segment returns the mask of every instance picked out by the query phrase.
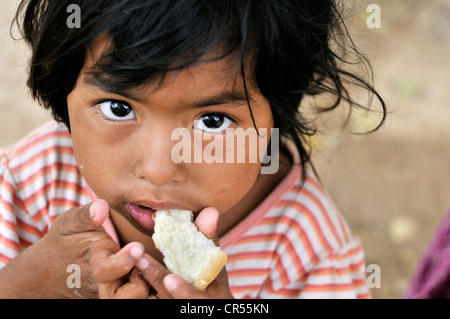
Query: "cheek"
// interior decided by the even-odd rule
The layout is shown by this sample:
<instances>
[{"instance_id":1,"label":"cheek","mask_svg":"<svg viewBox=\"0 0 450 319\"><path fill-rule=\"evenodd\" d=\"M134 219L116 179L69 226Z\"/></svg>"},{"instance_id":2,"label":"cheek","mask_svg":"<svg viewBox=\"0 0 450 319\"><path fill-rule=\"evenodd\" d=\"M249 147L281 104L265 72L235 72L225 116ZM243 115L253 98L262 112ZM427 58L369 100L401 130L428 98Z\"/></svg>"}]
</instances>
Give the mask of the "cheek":
<instances>
[{"instance_id":1,"label":"cheek","mask_svg":"<svg viewBox=\"0 0 450 319\"><path fill-rule=\"evenodd\" d=\"M112 185L112 178L117 170L116 166L120 165L116 161L117 157L109 149L104 147L102 141L96 137L82 133L80 135L80 131L74 130L72 134L74 151L79 168L85 180L92 189L99 197L107 200L110 199L110 185Z\"/></svg>"},{"instance_id":2,"label":"cheek","mask_svg":"<svg viewBox=\"0 0 450 319\"><path fill-rule=\"evenodd\" d=\"M239 201L243 199L254 185L259 175L260 169L260 164L202 164L201 172L198 184L203 186L202 188L205 192L203 197L207 202L208 206L213 206L221 212L225 212L236 205Z\"/></svg>"},{"instance_id":3,"label":"cheek","mask_svg":"<svg viewBox=\"0 0 450 319\"><path fill-rule=\"evenodd\" d=\"M100 139L92 138L75 144L74 149L79 166L83 176L87 183L97 196L107 201L111 204L121 200L128 190L127 179L129 175L130 169L129 163L126 156L130 152L122 151L119 143L105 143Z\"/></svg>"},{"instance_id":4,"label":"cheek","mask_svg":"<svg viewBox=\"0 0 450 319\"><path fill-rule=\"evenodd\" d=\"M209 164L205 163L198 165L191 177L195 175L195 188L202 190L198 193L205 199L205 206L214 206L221 212L226 212L240 202L249 192L254 186L260 173L261 165L261 160L267 147L268 140L260 144L257 132L252 130L245 130L246 135L238 136L240 132L236 130L235 135L228 135L221 137L212 138L212 141L204 142L201 148L203 152L203 159L209 159ZM260 147L264 152L260 155ZM216 163L220 161L224 163Z\"/></svg>"},{"instance_id":5,"label":"cheek","mask_svg":"<svg viewBox=\"0 0 450 319\"><path fill-rule=\"evenodd\" d=\"M90 108L80 106L75 108L69 104L69 112L74 153L79 167L82 174L87 183L98 196L106 200L112 200L116 195L117 184L122 180L120 177L127 169L123 166L127 163L123 158L123 154L128 154L123 149L124 138L119 138L122 134L117 131L113 134L98 124L98 118L92 112Z\"/></svg>"}]
</instances>

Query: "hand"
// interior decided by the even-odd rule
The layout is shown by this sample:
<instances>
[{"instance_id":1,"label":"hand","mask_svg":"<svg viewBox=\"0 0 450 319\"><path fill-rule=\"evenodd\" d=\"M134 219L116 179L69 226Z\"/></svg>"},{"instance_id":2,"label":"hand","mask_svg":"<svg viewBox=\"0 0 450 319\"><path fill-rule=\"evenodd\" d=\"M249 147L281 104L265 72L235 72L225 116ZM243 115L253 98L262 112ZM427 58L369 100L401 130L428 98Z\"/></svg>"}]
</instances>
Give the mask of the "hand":
<instances>
[{"instance_id":1,"label":"hand","mask_svg":"<svg viewBox=\"0 0 450 319\"><path fill-rule=\"evenodd\" d=\"M179 276L175 274L171 274L165 267L149 255L145 254L135 266L141 271L141 275L156 292L155 295L150 296L150 298L175 299L226 299L233 298L229 288L227 273L225 268L221 271L216 279L203 291L196 288L187 282ZM213 208L206 208L200 213L195 222L198 228L207 238L212 239L217 247L219 243L217 232L217 225L219 218L219 212Z\"/></svg>"},{"instance_id":2,"label":"hand","mask_svg":"<svg viewBox=\"0 0 450 319\"><path fill-rule=\"evenodd\" d=\"M149 288L146 282L141 278L137 269L135 269L129 274L131 269L134 267L138 259L142 257L144 250L143 244L138 243L130 243L118 252L108 255L111 251L99 249L94 253L90 259L90 263L94 279L97 284L99 297L102 299L147 299L149 294Z\"/></svg>"},{"instance_id":3,"label":"hand","mask_svg":"<svg viewBox=\"0 0 450 319\"><path fill-rule=\"evenodd\" d=\"M149 289L147 284L140 276L136 268L129 274L131 270L135 265L138 260L142 257L145 249L143 245L139 243L134 242L128 244L119 251L112 246L96 245L92 250L89 263L92 273L92 278L97 284L99 297L103 299L148 299ZM107 203L101 202L95 206L95 212L101 215L108 211Z\"/></svg>"},{"instance_id":4,"label":"hand","mask_svg":"<svg viewBox=\"0 0 450 319\"><path fill-rule=\"evenodd\" d=\"M130 286L136 285L138 291L148 294L145 282L136 279L136 274L131 276L127 285L125 267L131 269L143 254L134 254L137 243L127 245L122 249L107 235L102 226L109 213L109 207L105 201L99 200L94 203L83 207L70 209L56 218L48 232L42 239L24 251L6 265L0 272L0 289L6 293L4 297L27 298L97 298L99 294L99 286L105 295L121 297L123 292L127 292ZM68 286L68 279L71 274L68 267L74 265L78 267L79 283L74 289ZM98 284L98 280L110 279L114 277L109 286ZM115 293L106 294L107 288L115 289ZM123 289L118 289L117 285L119 280Z\"/></svg>"}]
</instances>

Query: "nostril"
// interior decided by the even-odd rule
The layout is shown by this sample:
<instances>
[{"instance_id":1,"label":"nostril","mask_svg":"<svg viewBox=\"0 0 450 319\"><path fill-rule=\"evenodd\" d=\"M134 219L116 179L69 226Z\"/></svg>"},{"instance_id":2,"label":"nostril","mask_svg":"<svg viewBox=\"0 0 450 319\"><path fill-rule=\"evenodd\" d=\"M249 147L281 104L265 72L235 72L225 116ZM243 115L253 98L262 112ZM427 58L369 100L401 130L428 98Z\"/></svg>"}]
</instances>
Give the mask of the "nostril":
<instances>
[{"instance_id":1,"label":"nostril","mask_svg":"<svg viewBox=\"0 0 450 319\"><path fill-rule=\"evenodd\" d=\"M167 186L172 184L176 184L183 183L186 179L187 173L186 168L182 165L172 164L165 162L165 165L158 165L158 163L147 163L147 165L141 165L136 171L136 177L140 178L140 179L149 183L155 187L162 187Z\"/></svg>"}]
</instances>

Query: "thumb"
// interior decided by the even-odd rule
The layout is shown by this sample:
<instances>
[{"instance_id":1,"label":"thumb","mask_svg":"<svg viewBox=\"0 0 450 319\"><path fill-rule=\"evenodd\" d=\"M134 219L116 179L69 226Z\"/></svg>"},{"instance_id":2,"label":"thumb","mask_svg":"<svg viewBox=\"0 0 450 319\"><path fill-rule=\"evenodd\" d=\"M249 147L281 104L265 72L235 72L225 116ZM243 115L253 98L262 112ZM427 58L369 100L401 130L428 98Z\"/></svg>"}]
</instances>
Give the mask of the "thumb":
<instances>
[{"instance_id":1,"label":"thumb","mask_svg":"<svg viewBox=\"0 0 450 319\"><path fill-rule=\"evenodd\" d=\"M89 217L89 221L88 223L92 224L97 227L102 226L109 214L109 206L107 202L103 200L99 199L94 202L90 205L88 209ZM86 214L85 213L82 217L84 218Z\"/></svg>"},{"instance_id":2,"label":"thumb","mask_svg":"<svg viewBox=\"0 0 450 319\"><path fill-rule=\"evenodd\" d=\"M60 233L67 234L71 234L91 231L97 229L103 225L109 213L109 206L105 200L98 200L90 204L79 208L71 209L65 212L55 219L52 228L58 227Z\"/></svg>"}]
</instances>

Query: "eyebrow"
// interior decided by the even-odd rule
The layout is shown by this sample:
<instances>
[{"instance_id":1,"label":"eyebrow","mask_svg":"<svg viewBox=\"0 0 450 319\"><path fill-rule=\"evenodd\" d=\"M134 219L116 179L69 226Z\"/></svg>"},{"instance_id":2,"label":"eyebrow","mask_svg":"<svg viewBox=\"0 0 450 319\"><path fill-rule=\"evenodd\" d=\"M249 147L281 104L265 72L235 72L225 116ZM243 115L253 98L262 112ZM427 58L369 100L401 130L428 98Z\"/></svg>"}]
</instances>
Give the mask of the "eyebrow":
<instances>
[{"instance_id":1,"label":"eyebrow","mask_svg":"<svg viewBox=\"0 0 450 319\"><path fill-rule=\"evenodd\" d=\"M141 95L134 94L131 90L122 90L113 88L107 84L103 84L97 77L93 76L85 76L82 82L86 85L94 87L106 93L118 95L122 96L133 101L141 103L145 102L145 98Z\"/></svg>"},{"instance_id":2,"label":"eyebrow","mask_svg":"<svg viewBox=\"0 0 450 319\"><path fill-rule=\"evenodd\" d=\"M244 92L236 91L223 91L211 97L206 98L197 102L193 103L193 108L201 108L210 106L223 105L227 105L247 103L251 101L252 99L250 95Z\"/></svg>"},{"instance_id":3,"label":"eyebrow","mask_svg":"<svg viewBox=\"0 0 450 319\"><path fill-rule=\"evenodd\" d=\"M236 90L230 91L223 91L209 97L204 98L198 101L191 103L190 104L192 108L202 108L211 106L224 105L228 105L231 107L235 107L239 106L244 103L248 104L253 100L250 94L245 92ZM104 84L95 77L91 76L85 76L82 82L86 85L95 87L106 93L112 94L119 95L139 103L143 103L147 100L144 96L133 93L132 90L121 90L112 88L109 86Z\"/></svg>"}]
</instances>

